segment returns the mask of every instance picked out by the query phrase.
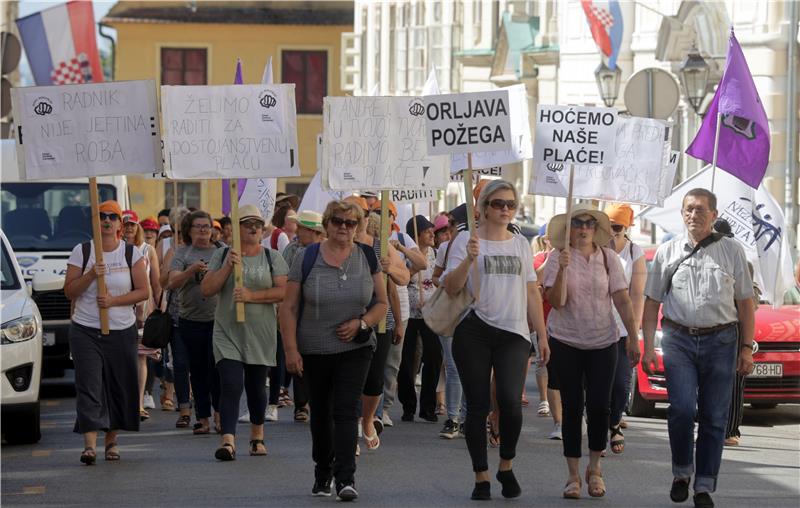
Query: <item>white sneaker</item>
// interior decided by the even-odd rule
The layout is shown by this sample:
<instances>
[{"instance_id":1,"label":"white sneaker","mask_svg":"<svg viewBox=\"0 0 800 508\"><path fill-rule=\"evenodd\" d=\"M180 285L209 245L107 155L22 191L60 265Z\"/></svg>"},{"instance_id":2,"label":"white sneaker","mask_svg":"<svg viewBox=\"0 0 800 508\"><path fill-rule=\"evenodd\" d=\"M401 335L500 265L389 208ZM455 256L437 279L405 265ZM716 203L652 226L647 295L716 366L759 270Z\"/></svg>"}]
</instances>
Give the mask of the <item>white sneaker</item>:
<instances>
[{"instance_id":1,"label":"white sneaker","mask_svg":"<svg viewBox=\"0 0 800 508\"><path fill-rule=\"evenodd\" d=\"M362 438L363 436L363 427L361 419L359 419L358 426L358 438Z\"/></svg>"},{"instance_id":2,"label":"white sneaker","mask_svg":"<svg viewBox=\"0 0 800 508\"><path fill-rule=\"evenodd\" d=\"M149 393L145 393L143 399L143 407L146 409L155 409L155 404L153 396Z\"/></svg>"},{"instance_id":3,"label":"white sneaker","mask_svg":"<svg viewBox=\"0 0 800 508\"><path fill-rule=\"evenodd\" d=\"M560 423L556 423L553 430L548 436L549 439L554 440L562 440L562 434L561 425Z\"/></svg>"},{"instance_id":4,"label":"white sneaker","mask_svg":"<svg viewBox=\"0 0 800 508\"><path fill-rule=\"evenodd\" d=\"M250 416L249 411L246 410L243 415L238 418L238 422L243 423L249 423L250 421Z\"/></svg>"},{"instance_id":5,"label":"white sneaker","mask_svg":"<svg viewBox=\"0 0 800 508\"><path fill-rule=\"evenodd\" d=\"M382 416L382 422L385 428L386 427L393 427L393 422L388 413L385 410Z\"/></svg>"},{"instance_id":6,"label":"white sneaker","mask_svg":"<svg viewBox=\"0 0 800 508\"><path fill-rule=\"evenodd\" d=\"M265 414L265 420L271 422L278 422L278 405L269 405Z\"/></svg>"}]
</instances>

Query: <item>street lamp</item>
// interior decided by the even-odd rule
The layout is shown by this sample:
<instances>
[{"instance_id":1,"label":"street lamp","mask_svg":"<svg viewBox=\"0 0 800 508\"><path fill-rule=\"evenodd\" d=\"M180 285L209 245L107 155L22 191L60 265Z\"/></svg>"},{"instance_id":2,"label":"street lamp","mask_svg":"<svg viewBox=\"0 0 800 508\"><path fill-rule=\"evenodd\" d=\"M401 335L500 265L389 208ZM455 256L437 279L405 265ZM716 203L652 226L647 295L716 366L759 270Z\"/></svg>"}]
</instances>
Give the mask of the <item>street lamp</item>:
<instances>
[{"instance_id":1,"label":"street lamp","mask_svg":"<svg viewBox=\"0 0 800 508\"><path fill-rule=\"evenodd\" d=\"M619 94L621 73L619 66L612 70L602 61L594 72L600 96L607 107L613 107Z\"/></svg>"},{"instance_id":2,"label":"street lamp","mask_svg":"<svg viewBox=\"0 0 800 508\"><path fill-rule=\"evenodd\" d=\"M697 114L700 115L700 108L705 97L707 88L710 69L709 65L694 47L687 56L679 70L680 80L684 89L687 100Z\"/></svg>"}]
</instances>

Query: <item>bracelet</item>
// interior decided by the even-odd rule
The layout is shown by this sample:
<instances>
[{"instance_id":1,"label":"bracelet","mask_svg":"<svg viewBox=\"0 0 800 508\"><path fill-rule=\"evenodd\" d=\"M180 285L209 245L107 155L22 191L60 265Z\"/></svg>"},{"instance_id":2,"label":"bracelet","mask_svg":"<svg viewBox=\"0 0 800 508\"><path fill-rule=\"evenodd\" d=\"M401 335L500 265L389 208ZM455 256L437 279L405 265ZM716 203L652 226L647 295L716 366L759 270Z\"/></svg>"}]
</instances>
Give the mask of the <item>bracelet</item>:
<instances>
[{"instance_id":1,"label":"bracelet","mask_svg":"<svg viewBox=\"0 0 800 508\"><path fill-rule=\"evenodd\" d=\"M752 343L748 344L742 344L740 348L741 349L745 348L749 348L752 351L754 351L754 347Z\"/></svg>"}]
</instances>

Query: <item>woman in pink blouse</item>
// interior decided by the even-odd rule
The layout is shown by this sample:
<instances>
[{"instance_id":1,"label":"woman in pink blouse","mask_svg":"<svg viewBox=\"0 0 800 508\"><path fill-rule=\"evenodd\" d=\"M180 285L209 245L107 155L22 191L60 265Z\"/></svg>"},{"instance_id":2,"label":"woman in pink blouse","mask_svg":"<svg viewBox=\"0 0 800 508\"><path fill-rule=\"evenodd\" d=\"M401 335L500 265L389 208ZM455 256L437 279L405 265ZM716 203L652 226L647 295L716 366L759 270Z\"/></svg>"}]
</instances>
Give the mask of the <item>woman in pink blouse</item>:
<instances>
[{"instance_id":1,"label":"woman in pink blouse","mask_svg":"<svg viewBox=\"0 0 800 508\"><path fill-rule=\"evenodd\" d=\"M567 461L569 478L563 492L564 498L579 498L581 490L579 463L581 455L581 420L586 409L590 458L585 474L589 496L602 497L606 491L600 467L601 454L606 447L609 424L611 390L617 361L617 342L624 332L618 329L612 310L612 303L618 311L628 332L627 351L632 366L639 361L639 345L632 306L620 260L614 251L605 247L611 238L609 217L603 212L576 207L569 216L571 223L569 248L565 248L567 214L556 215L547 227L552 246L560 252L552 252L545 264L543 282L548 300L553 307L547 322L551 353L551 361L561 385L563 450Z\"/></svg>"}]
</instances>

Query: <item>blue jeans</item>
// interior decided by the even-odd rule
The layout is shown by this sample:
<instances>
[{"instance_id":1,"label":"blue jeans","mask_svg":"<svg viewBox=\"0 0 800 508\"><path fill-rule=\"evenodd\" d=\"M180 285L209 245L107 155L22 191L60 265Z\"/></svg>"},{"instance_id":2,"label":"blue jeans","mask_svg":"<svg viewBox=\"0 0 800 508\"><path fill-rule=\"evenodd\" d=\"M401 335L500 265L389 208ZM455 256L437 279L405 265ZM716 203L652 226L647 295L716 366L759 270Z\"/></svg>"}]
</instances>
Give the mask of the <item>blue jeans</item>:
<instances>
[{"instance_id":1,"label":"blue jeans","mask_svg":"<svg viewBox=\"0 0 800 508\"><path fill-rule=\"evenodd\" d=\"M668 411L668 427L672 457L672 467L674 478L689 478L696 471L694 486L695 492L714 492L721 463L723 445L731 398L732 385L734 380L738 339L738 326L732 326L712 334L697 336L677 330L668 325L663 328L662 350L670 405ZM698 434L695 446L694 435L695 417L698 422ZM693 451L696 458L696 466L693 462Z\"/></svg>"},{"instance_id":2,"label":"blue jeans","mask_svg":"<svg viewBox=\"0 0 800 508\"><path fill-rule=\"evenodd\" d=\"M616 370L612 387L610 409L610 425L614 427L618 426L622 418L623 412L628 400L632 373L632 369L627 355L626 348L627 336L622 336L618 342L617 347L618 356Z\"/></svg>"},{"instance_id":3,"label":"blue jeans","mask_svg":"<svg viewBox=\"0 0 800 508\"><path fill-rule=\"evenodd\" d=\"M453 337L438 336L442 347L443 358L445 367L445 395L447 410L447 418L455 422L460 423L465 422L466 416L466 402L463 398L463 391L455 362L452 353L452 349Z\"/></svg>"}]
</instances>

